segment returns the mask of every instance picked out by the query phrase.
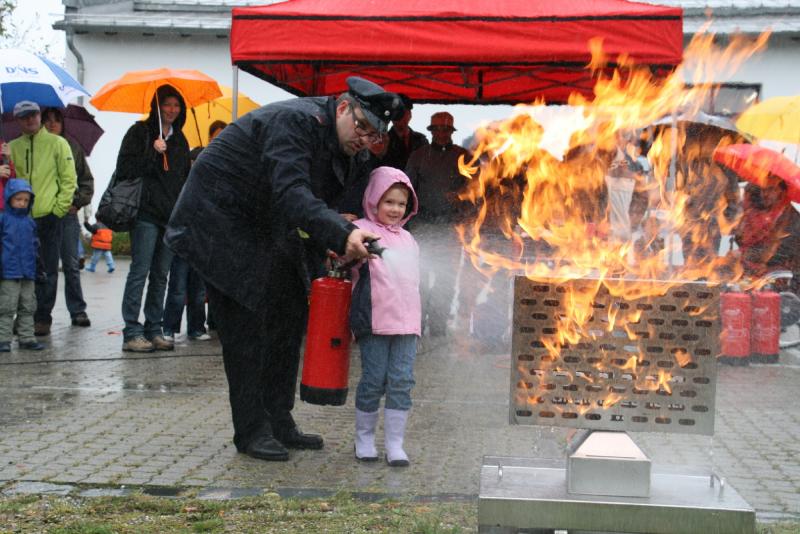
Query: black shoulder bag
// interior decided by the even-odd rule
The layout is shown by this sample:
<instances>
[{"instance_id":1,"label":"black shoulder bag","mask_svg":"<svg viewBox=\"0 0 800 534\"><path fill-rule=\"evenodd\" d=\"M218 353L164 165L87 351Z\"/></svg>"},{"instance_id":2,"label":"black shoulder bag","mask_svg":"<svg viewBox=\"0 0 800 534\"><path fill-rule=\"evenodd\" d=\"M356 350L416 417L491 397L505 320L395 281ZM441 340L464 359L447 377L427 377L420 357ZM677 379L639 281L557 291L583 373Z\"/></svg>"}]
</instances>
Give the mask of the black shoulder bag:
<instances>
[{"instance_id":1,"label":"black shoulder bag","mask_svg":"<svg viewBox=\"0 0 800 534\"><path fill-rule=\"evenodd\" d=\"M132 229L138 214L142 192L143 176L137 176L131 179L120 180L116 169L108 186L101 198L95 218L115 232L126 232Z\"/></svg>"}]
</instances>

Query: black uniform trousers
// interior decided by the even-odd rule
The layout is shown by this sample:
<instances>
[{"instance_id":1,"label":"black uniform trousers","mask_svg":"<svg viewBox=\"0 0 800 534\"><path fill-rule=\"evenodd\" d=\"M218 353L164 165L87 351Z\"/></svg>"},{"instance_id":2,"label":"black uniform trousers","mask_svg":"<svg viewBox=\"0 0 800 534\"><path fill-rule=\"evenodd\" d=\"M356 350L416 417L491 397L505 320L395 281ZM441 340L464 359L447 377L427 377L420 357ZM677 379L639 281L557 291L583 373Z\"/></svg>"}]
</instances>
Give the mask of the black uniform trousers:
<instances>
[{"instance_id":1,"label":"black uniform trousers","mask_svg":"<svg viewBox=\"0 0 800 534\"><path fill-rule=\"evenodd\" d=\"M223 350L224 366L229 386L229 393L234 429L234 443L239 451L243 451L251 440L274 429L291 427L295 424L290 413L294 406L301 345L306 326L308 303L305 286L295 265L289 260L270 266L270 298L264 308L254 311L243 306L208 284L209 307L214 318Z\"/></svg>"}]
</instances>

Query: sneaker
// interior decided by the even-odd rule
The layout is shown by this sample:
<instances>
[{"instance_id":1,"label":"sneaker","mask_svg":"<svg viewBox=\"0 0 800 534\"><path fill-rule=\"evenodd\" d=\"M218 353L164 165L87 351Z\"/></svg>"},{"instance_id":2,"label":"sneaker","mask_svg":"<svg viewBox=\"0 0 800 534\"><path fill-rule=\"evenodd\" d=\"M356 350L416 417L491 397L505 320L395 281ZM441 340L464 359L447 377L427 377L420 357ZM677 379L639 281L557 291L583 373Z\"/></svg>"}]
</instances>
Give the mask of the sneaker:
<instances>
[{"instance_id":1,"label":"sneaker","mask_svg":"<svg viewBox=\"0 0 800 534\"><path fill-rule=\"evenodd\" d=\"M86 313L84 312L80 312L72 316L71 322L72 326L87 327L91 326L91 323Z\"/></svg>"},{"instance_id":2,"label":"sneaker","mask_svg":"<svg viewBox=\"0 0 800 534\"><path fill-rule=\"evenodd\" d=\"M36 322L34 325L34 336L45 336L50 335L51 325L47 323Z\"/></svg>"},{"instance_id":3,"label":"sneaker","mask_svg":"<svg viewBox=\"0 0 800 534\"><path fill-rule=\"evenodd\" d=\"M0 352L10 352L11 348L10 346L10 342L0 342Z\"/></svg>"},{"instance_id":4,"label":"sneaker","mask_svg":"<svg viewBox=\"0 0 800 534\"><path fill-rule=\"evenodd\" d=\"M197 332L199 333L190 334L188 335L188 339L196 341L207 341L212 339L212 338L208 333L204 332Z\"/></svg>"},{"instance_id":5,"label":"sneaker","mask_svg":"<svg viewBox=\"0 0 800 534\"><path fill-rule=\"evenodd\" d=\"M153 337L150 341L155 350L168 351L174 350L174 341L169 341L165 339L163 335L158 335Z\"/></svg>"},{"instance_id":6,"label":"sneaker","mask_svg":"<svg viewBox=\"0 0 800 534\"><path fill-rule=\"evenodd\" d=\"M136 352L140 352L147 353L152 352L156 349L153 344L142 336L138 336L124 342L122 348L123 351Z\"/></svg>"},{"instance_id":7,"label":"sneaker","mask_svg":"<svg viewBox=\"0 0 800 534\"><path fill-rule=\"evenodd\" d=\"M110 267L107 272L109 273L109 274L114 272L115 270L115 268L114 267Z\"/></svg>"},{"instance_id":8,"label":"sneaker","mask_svg":"<svg viewBox=\"0 0 800 534\"><path fill-rule=\"evenodd\" d=\"M85 270L88 272L95 272L96 270L95 266L90 264L89 266L85 267Z\"/></svg>"},{"instance_id":9,"label":"sneaker","mask_svg":"<svg viewBox=\"0 0 800 534\"><path fill-rule=\"evenodd\" d=\"M170 343L174 343L175 341L175 337L172 332L164 331L163 338L166 341Z\"/></svg>"},{"instance_id":10,"label":"sneaker","mask_svg":"<svg viewBox=\"0 0 800 534\"><path fill-rule=\"evenodd\" d=\"M19 342L19 348L23 350L41 351L45 349L45 345L36 341L31 341L27 342Z\"/></svg>"}]
</instances>

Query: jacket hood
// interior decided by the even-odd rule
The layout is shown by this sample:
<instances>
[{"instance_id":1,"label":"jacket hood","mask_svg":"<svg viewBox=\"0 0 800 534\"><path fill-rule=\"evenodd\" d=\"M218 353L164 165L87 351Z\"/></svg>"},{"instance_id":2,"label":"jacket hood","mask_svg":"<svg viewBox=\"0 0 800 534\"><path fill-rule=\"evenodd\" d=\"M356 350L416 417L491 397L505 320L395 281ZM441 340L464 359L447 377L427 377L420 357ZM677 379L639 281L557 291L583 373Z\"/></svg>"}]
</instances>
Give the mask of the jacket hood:
<instances>
[{"instance_id":1,"label":"jacket hood","mask_svg":"<svg viewBox=\"0 0 800 534\"><path fill-rule=\"evenodd\" d=\"M362 204L365 218L377 224L381 224L377 218L377 207L381 198L392 185L401 183L408 187L410 194L410 198L411 210L407 209L407 213L398 226L402 226L406 224L410 218L416 214L418 209L418 202L416 194L407 175L402 171L398 169L384 166L375 169L371 172L368 185L365 191Z\"/></svg>"},{"instance_id":2,"label":"jacket hood","mask_svg":"<svg viewBox=\"0 0 800 534\"><path fill-rule=\"evenodd\" d=\"M5 186L4 191L4 205L7 209L23 215L26 215L30 213L32 209L34 201L34 195L30 184L27 180L14 178L9 180ZM10 203L11 197L20 192L28 192L31 196L29 204L26 210L22 210L11 208Z\"/></svg>"},{"instance_id":3,"label":"jacket hood","mask_svg":"<svg viewBox=\"0 0 800 534\"><path fill-rule=\"evenodd\" d=\"M171 96L176 97L180 103L181 107L181 111L173 124L173 131L181 131L186 119L187 110L185 101L181 94L171 85L166 84L158 87L151 101L150 108L150 112L146 120L150 129L154 131L159 131L158 103Z\"/></svg>"}]
</instances>

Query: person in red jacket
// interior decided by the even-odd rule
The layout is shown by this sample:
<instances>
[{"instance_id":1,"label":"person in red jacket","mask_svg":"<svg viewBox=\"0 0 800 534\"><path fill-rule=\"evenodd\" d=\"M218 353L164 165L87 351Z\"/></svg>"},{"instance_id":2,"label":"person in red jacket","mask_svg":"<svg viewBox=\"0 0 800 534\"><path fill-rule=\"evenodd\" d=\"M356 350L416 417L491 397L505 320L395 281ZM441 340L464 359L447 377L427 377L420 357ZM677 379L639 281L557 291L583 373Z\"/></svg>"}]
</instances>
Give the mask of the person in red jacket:
<instances>
[{"instance_id":1,"label":"person in red jacket","mask_svg":"<svg viewBox=\"0 0 800 534\"><path fill-rule=\"evenodd\" d=\"M84 226L93 236L91 241L91 245L93 252L89 265L86 267L86 271L95 272L97 263L101 256L105 258L108 269L108 273L114 272L115 268L113 257L111 252L113 239L113 231L99 221L92 225L85 221Z\"/></svg>"},{"instance_id":2,"label":"person in red jacket","mask_svg":"<svg viewBox=\"0 0 800 534\"><path fill-rule=\"evenodd\" d=\"M745 275L754 278L760 278L774 271L783 270L791 271L794 275L790 284L790 290L796 292L800 289L798 281L800 274L800 255L797 251L800 246L800 216L792 206L787 191L787 184L778 177L769 176L763 188L750 183L745 189L742 218L734 233Z\"/></svg>"}]
</instances>

